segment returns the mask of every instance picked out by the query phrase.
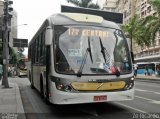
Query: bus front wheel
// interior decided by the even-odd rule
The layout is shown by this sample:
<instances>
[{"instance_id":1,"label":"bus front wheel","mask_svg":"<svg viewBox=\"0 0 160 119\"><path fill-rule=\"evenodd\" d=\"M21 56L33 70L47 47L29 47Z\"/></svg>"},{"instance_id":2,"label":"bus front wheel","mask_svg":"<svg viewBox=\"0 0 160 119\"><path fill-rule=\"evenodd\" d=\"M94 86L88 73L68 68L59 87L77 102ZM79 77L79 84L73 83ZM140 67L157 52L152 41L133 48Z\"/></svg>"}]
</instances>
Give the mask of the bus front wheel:
<instances>
[{"instance_id":1,"label":"bus front wheel","mask_svg":"<svg viewBox=\"0 0 160 119\"><path fill-rule=\"evenodd\" d=\"M44 94L43 85L43 81L41 77L40 82L40 92L42 100L44 98Z\"/></svg>"},{"instance_id":2,"label":"bus front wheel","mask_svg":"<svg viewBox=\"0 0 160 119\"><path fill-rule=\"evenodd\" d=\"M29 72L29 79L31 84L30 85L32 89L35 89L32 78L31 79L31 74Z\"/></svg>"}]
</instances>

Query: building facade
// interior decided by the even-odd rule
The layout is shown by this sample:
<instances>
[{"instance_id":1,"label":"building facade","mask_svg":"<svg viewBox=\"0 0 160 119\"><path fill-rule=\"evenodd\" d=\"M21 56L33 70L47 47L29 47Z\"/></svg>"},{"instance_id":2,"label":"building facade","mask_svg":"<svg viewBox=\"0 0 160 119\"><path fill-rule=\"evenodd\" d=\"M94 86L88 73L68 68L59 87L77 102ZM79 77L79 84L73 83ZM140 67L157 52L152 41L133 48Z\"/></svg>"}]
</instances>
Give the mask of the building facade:
<instances>
[{"instance_id":1,"label":"building facade","mask_svg":"<svg viewBox=\"0 0 160 119\"><path fill-rule=\"evenodd\" d=\"M153 10L152 6L149 4L149 0L112 0L117 2L113 5L117 5L113 7L116 9L113 11L123 13L123 23L125 24L129 23L129 22L134 15L137 14L140 19L152 15L157 15L157 12ZM136 62L147 61L160 61L160 31L156 36L155 43L150 45L152 46L150 47L141 47L136 44L133 39L133 51L135 56L135 60ZM105 6L110 5L110 0L106 0L104 7L105 9L110 8Z\"/></svg>"},{"instance_id":2,"label":"building facade","mask_svg":"<svg viewBox=\"0 0 160 119\"><path fill-rule=\"evenodd\" d=\"M103 6L103 10L112 11L110 12L115 12L117 5L116 4L118 0L106 0Z\"/></svg>"}]
</instances>

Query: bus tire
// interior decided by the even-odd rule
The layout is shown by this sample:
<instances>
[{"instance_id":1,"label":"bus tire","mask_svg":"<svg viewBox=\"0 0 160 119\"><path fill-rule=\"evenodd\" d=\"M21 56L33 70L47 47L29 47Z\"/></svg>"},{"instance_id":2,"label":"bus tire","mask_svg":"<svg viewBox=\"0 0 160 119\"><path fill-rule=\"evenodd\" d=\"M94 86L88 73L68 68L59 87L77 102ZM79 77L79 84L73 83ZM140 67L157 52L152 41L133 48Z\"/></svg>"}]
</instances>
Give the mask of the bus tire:
<instances>
[{"instance_id":1,"label":"bus tire","mask_svg":"<svg viewBox=\"0 0 160 119\"><path fill-rule=\"evenodd\" d=\"M34 85L31 83L31 85L30 85L32 89L35 89Z\"/></svg>"},{"instance_id":2,"label":"bus tire","mask_svg":"<svg viewBox=\"0 0 160 119\"><path fill-rule=\"evenodd\" d=\"M44 99L45 102L48 106L50 103L46 95L45 94Z\"/></svg>"},{"instance_id":3,"label":"bus tire","mask_svg":"<svg viewBox=\"0 0 160 119\"><path fill-rule=\"evenodd\" d=\"M43 85L43 81L41 77L40 80L40 92L42 100L44 98L44 94Z\"/></svg>"},{"instance_id":4,"label":"bus tire","mask_svg":"<svg viewBox=\"0 0 160 119\"><path fill-rule=\"evenodd\" d=\"M29 78L31 85L30 83L31 89L35 89L32 78L31 79L31 74L29 72Z\"/></svg>"},{"instance_id":5,"label":"bus tire","mask_svg":"<svg viewBox=\"0 0 160 119\"><path fill-rule=\"evenodd\" d=\"M49 100L48 100L46 92L44 92L44 88L46 88L48 88L46 86L44 87L43 84L43 76L41 74L40 78L41 82L41 95L44 100L44 101L48 106L50 104ZM43 90L42 88L43 86ZM48 89L46 89L46 90L47 90Z\"/></svg>"}]
</instances>

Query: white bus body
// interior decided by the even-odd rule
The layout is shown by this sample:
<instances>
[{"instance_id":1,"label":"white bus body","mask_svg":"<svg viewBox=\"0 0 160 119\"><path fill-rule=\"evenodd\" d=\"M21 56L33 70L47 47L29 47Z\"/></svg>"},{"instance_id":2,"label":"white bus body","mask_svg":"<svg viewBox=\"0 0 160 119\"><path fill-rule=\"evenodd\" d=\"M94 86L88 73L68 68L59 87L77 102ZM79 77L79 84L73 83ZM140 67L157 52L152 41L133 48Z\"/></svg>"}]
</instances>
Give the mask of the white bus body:
<instances>
[{"instance_id":1,"label":"white bus body","mask_svg":"<svg viewBox=\"0 0 160 119\"><path fill-rule=\"evenodd\" d=\"M30 65L28 69L29 80L31 81L31 86L37 89L46 100L54 104L66 104L89 103L94 103L101 102L114 101L133 100L134 96L134 83L132 63L130 54L126 39L117 24L105 20L101 17L87 14L65 13L67 14L57 14L52 16L47 19L37 32L29 44L29 57Z\"/></svg>"}]
</instances>

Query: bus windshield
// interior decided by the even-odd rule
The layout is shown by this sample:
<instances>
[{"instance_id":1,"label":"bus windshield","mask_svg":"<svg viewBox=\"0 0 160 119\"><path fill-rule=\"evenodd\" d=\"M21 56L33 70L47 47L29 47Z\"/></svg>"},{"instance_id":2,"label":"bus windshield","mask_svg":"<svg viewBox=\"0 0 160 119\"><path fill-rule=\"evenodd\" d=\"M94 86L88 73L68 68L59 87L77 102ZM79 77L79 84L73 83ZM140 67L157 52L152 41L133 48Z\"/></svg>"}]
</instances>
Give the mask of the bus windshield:
<instances>
[{"instance_id":1,"label":"bus windshield","mask_svg":"<svg viewBox=\"0 0 160 119\"><path fill-rule=\"evenodd\" d=\"M131 73L132 68L129 51L126 40L123 36L121 31L116 29L107 28L91 26L55 26L55 55L55 68L58 73L69 74L76 74L79 72L84 75L87 74L103 74L101 75L108 74L114 74L118 71L121 74Z\"/></svg>"}]
</instances>

